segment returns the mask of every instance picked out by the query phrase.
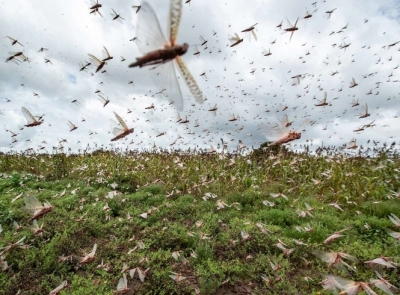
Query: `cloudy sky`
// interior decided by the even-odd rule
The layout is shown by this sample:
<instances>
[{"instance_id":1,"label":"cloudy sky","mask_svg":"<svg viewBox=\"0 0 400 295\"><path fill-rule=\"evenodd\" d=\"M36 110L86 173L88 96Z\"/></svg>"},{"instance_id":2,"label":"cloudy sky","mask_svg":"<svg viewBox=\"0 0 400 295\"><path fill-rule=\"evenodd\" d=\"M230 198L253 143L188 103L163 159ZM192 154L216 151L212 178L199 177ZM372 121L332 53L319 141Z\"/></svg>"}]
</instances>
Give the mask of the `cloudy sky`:
<instances>
[{"instance_id":1,"label":"cloudy sky","mask_svg":"<svg viewBox=\"0 0 400 295\"><path fill-rule=\"evenodd\" d=\"M335 1L254 1L236 0L230 1L194 0L182 5L182 15L176 44L189 43L189 50L182 57L202 92L204 100L202 104L197 103L175 67L183 97L184 109L178 113L182 119L187 116L189 123L179 123L175 101L177 89L169 86L174 77L169 64L150 70L146 68L129 68L128 65L144 54L142 49L152 40L145 40L144 30L137 32L138 18L148 24L149 11L132 9L132 5L140 5L139 1L100 0L102 17L96 13L90 13L90 2L72 0L68 2L45 0L26 1L17 0L0 2L1 37L0 52L4 61L21 51L31 62L1 62L0 71L0 151L45 148L49 153L64 140L63 146L75 151L88 145L95 147L149 148L153 146L181 148L217 146L221 138L232 148L236 148L240 140L249 147L257 147L266 140L276 140L286 131L282 126L278 132L272 126L278 124L286 116L293 122L289 129L302 132L301 139L291 143L295 149L304 144L341 146L355 138L358 144L365 144L369 140L388 142L398 141L400 136L399 114L400 50L400 35L400 2L395 0ZM135 132L123 139L112 143L110 119L116 121L113 112L118 113ZM168 41L169 0L148 0L157 15L164 35ZM84 72L79 69L89 61L89 53L103 60L103 45L113 57L97 74L94 66L88 66ZM44 122L39 126L22 128L27 122L20 108L25 107L35 116L43 116ZM244 41L232 48L228 36L237 33ZM256 40L241 32L255 23ZM284 32L298 18L297 29L290 40L290 32ZM97 90L111 101L104 107L98 97ZM316 106L326 93L328 106ZM366 103L370 116L361 119ZM353 131L372 122L372 126L359 132ZM125 20L113 20L113 10ZM77 125L77 129L71 132L67 121ZM292 76L303 75L298 85ZM201 47L200 35L208 42ZM350 88L353 77L358 85ZM9 36L23 45L13 44ZM352 101L358 101L360 105L352 107ZM218 109L215 113L210 111L216 104ZM305 20L307 12L313 16ZM233 114L237 121L229 121ZM201 54L194 55L197 47ZM167 134L156 138L162 131ZM129 41L138 36L139 41ZM154 109L145 109L153 104ZM269 51L273 54L264 56Z\"/></svg>"}]
</instances>

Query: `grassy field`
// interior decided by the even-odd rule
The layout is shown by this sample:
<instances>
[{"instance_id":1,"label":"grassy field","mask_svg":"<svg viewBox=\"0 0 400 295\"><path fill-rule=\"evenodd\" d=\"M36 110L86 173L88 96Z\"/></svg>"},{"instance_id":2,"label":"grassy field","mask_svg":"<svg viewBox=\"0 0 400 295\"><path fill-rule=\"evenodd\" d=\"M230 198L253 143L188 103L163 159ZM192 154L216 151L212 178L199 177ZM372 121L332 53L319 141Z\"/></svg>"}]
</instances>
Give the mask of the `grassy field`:
<instances>
[{"instance_id":1,"label":"grassy field","mask_svg":"<svg viewBox=\"0 0 400 295\"><path fill-rule=\"evenodd\" d=\"M60 294L113 294L120 280L122 294L123 274L127 279L127 294L330 294L351 287L351 283L338 278L359 282L359 291L369 287L378 294L395 293L394 287L388 287L373 281L380 274L399 288L400 272L396 264L400 262L399 241L393 237L400 229L396 227L395 216L400 216L399 185L400 159L384 153L375 158L347 158L341 155L331 156L268 152L248 155L192 154L159 152L121 153L97 151L90 154L78 155L55 154L51 155L7 154L0 155L0 267L0 294L47 294L66 280L69 286ZM54 208L36 219L38 224L31 220L33 211L40 209L33 196L43 205L47 200ZM364 263L385 256L386 266ZM324 242L329 236L342 230L333 241ZM95 244L98 249L90 253ZM25 237L20 243L12 245Z\"/></svg>"}]
</instances>

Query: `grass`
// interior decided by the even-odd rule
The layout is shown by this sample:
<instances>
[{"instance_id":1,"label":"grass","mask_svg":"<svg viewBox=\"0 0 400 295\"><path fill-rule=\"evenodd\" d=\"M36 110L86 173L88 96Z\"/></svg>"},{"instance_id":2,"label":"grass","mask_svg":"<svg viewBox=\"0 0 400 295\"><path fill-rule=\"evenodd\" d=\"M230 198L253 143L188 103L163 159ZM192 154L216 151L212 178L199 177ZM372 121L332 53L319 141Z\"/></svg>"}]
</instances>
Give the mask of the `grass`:
<instances>
[{"instance_id":1,"label":"grass","mask_svg":"<svg viewBox=\"0 0 400 295\"><path fill-rule=\"evenodd\" d=\"M128 275L129 294L195 294L195 290L208 294L331 294L319 284L328 273L356 281L366 281L377 277L374 271L363 262L383 256L400 263L399 243L387 233L387 229L399 231L387 217L392 213L400 215L399 188L399 176L400 162L396 156L382 153L377 158L347 158L340 154L333 156L257 151L247 155L155 152L99 151L77 155L55 154L4 154L0 156L0 222L2 230L0 234L0 249L26 237L24 244L30 246L27 250L17 247L4 253L0 265L7 261L9 269L0 272L0 294L15 294L20 290L25 294L47 294L66 279L70 286L60 294L112 294L122 276L121 271L125 262L129 268L149 269L142 283L136 275L132 278ZM43 236L34 235L31 229L30 215L24 208L24 196L34 195L42 204L47 200L54 206L53 210L38 219L44 230ZM348 273L328 265L314 254L316 250L326 252L344 252L356 257L359 262L348 262L358 270ZM98 245L93 262L79 265L76 259L60 261L60 257L73 255L84 256L82 249L89 253L95 243ZM381 272L396 286L400 273L397 269L385 269ZM295 209L305 210L305 202L313 208L312 217L299 217ZM341 237L328 244L322 244L329 235L348 227ZM277 245L279 240L295 250L288 256ZM170 278L171 271L186 278L178 283ZM271 197L270 193L283 193L288 199ZM177 261L171 255L178 250L183 258ZM112 198L107 197L112 190L120 191ZM274 272L270 262L281 267ZM23 227L17 230L13 226L14 221ZM109 268L96 267L102 263L109 264ZM263 204L265 200L274 203L273 207ZM343 211L330 205L337 202ZM294 239L302 241L306 245L297 245ZM379 288L371 287L379 294L384 294ZM22 193L21 198L11 201Z\"/></svg>"}]
</instances>

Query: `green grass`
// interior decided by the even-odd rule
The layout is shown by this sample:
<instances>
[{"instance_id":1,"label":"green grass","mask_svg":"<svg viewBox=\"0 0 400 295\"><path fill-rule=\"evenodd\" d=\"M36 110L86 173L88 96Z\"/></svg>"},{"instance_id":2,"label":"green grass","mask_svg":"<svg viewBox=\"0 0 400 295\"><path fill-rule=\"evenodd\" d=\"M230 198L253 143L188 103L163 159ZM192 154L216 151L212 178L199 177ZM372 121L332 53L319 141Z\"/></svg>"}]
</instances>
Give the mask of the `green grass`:
<instances>
[{"instance_id":1,"label":"green grass","mask_svg":"<svg viewBox=\"0 0 400 295\"><path fill-rule=\"evenodd\" d=\"M328 273L352 280L365 281L376 277L374 271L362 262L382 256L389 257L395 262L400 263L400 244L387 234L386 229L399 231L387 217L391 212L400 216L399 177L400 161L383 153L379 158L353 158L317 156L289 153L255 153L248 155L237 155L231 166L231 156L147 152L137 153L120 153L98 151L85 155L42 155L8 154L0 155L0 222L2 229L0 236L0 249L26 236L25 245L31 245L28 249L15 248L3 254L3 258L11 267L6 271L0 271L0 294L16 294L19 289L25 294L47 294L65 279L71 285L60 294L112 294L118 283L124 262L131 268L149 269L143 283L136 276L132 279L128 276L128 285L135 294L194 294L195 287L203 294L241 293L266 294L331 294L318 284ZM42 237L32 235L29 213L25 210L23 197L11 202L20 193L36 196L40 202L48 201L56 208L38 219L45 231ZM343 252L356 256L359 262L350 262L358 272L347 274L335 268L328 269L327 264L313 254L315 250L327 252ZM75 260L60 262L58 257L73 255L83 256L82 250L89 252L96 242L98 248L93 262L79 266ZM386 270L382 273L396 286L400 274L398 269ZM300 218L295 209L305 210L305 201L313 208L313 217ZM342 237L325 246L324 240L333 233L348 227ZM276 245L280 240L294 250L288 258ZM187 278L179 283L169 278L172 271ZM176 261L172 256L173 251L180 251L187 261ZM283 193L289 199L273 198L269 193ZM110 199L106 196L114 189L122 193ZM96 267L102 262L111 265L108 271ZM270 262L282 266L275 272L271 269ZM221 201L229 206L218 210L217 201ZM338 201L343 211L328 205ZM18 232L13 227L13 220L23 227ZM250 239L242 240L242 230L250 235ZM274 207L263 205L265 200L275 203ZM293 239L301 240L307 245L297 245ZM136 246L139 240L146 246L142 249ZM270 279L268 283L263 280L261 274ZM260 231L259 223L263 224L265 232ZM378 288L372 287L379 294L384 294ZM139 217L147 212L147 219Z\"/></svg>"}]
</instances>

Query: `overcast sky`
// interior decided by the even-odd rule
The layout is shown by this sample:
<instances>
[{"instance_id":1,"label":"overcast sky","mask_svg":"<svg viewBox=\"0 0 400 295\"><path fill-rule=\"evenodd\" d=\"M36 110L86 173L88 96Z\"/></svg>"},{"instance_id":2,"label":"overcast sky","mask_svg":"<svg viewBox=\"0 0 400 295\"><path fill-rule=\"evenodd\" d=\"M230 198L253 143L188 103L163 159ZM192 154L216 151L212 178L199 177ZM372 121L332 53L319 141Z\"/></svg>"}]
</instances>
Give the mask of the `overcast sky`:
<instances>
[{"instance_id":1,"label":"overcast sky","mask_svg":"<svg viewBox=\"0 0 400 295\"><path fill-rule=\"evenodd\" d=\"M82 0L61 1L41 0L30 1L16 0L0 2L1 39L0 86L0 150L5 151L44 147L49 152L63 140L68 140L62 144L75 150L89 146L148 148L153 146L183 148L217 146L221 137L234 149L241 139L247 146L257 147L264 141L278 139L280 134L271 127L286 115L294 123L288 128L302 133L301 139L291 143L296 148L313 140L313 145L343 145L355 138L358 144L364 144L370 139L389 143L399 140L400 43L389 47L400 40L400 2L395 0L333 1L295 1L291 0L269 1L236 1L194 0L182 5L182 15L176 44L189 43L189 50L182 57L206 99L202 105L196 102L175 66L184 101L184 110L179 112L182 118L188 117L189 123L183 124L177 122L178 113L170 98L158 93L169 86L159 82L175 78L163 65L154 70L147 68L129 68L128 65L143 55L135 42L146 44L149 40L129 41L136 36L138 15L145 17L150 12L142 10L137 13L131 6L141 4L133 1L100 0L102 17L89 11L90 3ZM110 119L116 121L113 112L118 113L135 132L123 139L112 143ZM164 35L168 41L169 0L148 1L158 17ZM95 72L95 66L81 72L81 65L89 61L89 53L101 59L104 45L113 57L104 67L107 73ZM20 130L27 122L20 108L25 107L35 116L43 116L44 124ZM20 50L32 61L16 63L5 60ZM230 48L229 36L237 32L244 42ZM255 24L256 42L241 31ZM290 40L287 20L294 24L298 17L297 29ZM96 90L111 100L104 108ZM360 132L352 131L374 121L375 126ZM112 19L112 9L123 17L122 23ZM327 106L315 106L327 92ZM370 116L364 118L359 117L367 103ZM295 85L292 77L304 73L299 85ZM73 123L79 128L70 132L68 121ZM209 41L201 47L200 35ZM216 103L219 109L215 113L209 111ZM359 106L351 107L352 100L359 100ZM23 46L11 42L7 36L19 41ZM230 123L232 113L239 119ZM353 77L358 85L350 88ZM263 52L271 50L272 55L264 56ZM335 9L329 19L326 12ZM308 10L312 17L304 19ZM167 132L164 136L156 137L160 132ZM201 53L196 57L196 45ZM154 103L155 109L145 109ZM49 49L39 53L40 48ZM282 21L282 29L277 27Z\"/></svg>"}]
</instances>

